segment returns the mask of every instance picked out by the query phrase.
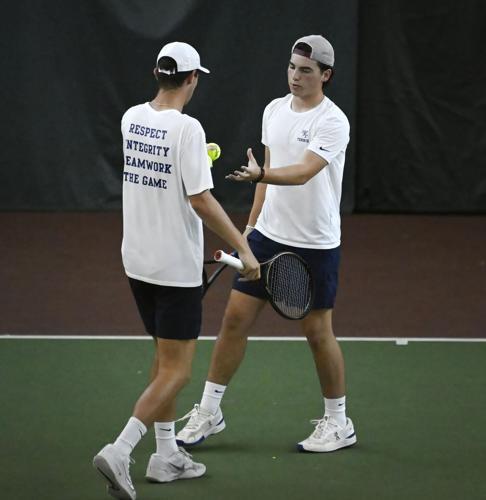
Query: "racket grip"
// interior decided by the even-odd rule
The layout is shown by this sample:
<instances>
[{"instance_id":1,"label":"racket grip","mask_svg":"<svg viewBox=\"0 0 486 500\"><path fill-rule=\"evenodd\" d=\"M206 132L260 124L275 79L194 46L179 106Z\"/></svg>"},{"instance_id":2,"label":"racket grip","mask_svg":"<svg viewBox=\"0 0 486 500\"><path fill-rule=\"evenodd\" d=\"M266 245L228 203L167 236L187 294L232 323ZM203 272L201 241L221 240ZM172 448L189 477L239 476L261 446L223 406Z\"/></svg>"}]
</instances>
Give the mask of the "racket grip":
<instances>
[{"instance_id":1,"label":"racket grip","mask_svg":"<svg viewBox=\"0 0 486 500\"><path fill-rule=\"evenodd\" d=\"M228 254L221 250L217 250L214 255L214 260L221 263L226 264L240 271L244 269L244 266L241 260Z\"/></svg>"}]
</instances>

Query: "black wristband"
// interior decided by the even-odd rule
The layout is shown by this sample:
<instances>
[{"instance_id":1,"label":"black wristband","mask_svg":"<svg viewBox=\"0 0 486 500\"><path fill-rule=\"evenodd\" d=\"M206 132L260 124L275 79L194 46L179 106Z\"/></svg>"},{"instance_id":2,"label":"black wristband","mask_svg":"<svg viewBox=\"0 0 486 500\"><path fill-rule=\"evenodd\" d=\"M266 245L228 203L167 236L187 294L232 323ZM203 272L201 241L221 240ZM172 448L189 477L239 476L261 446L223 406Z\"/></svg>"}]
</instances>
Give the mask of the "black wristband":
<instances>
[{"instance_id":1,"label":"black wristband","mask_svg":"<svg viewBox=\"0 0 486 500\"><path fill-rule=\"evenodd\" d=\"M260 172L259 176L254 180L251 182L255 184L258 183L264 178L265 174L265 170L263 166L260 166L261 171Z\"/></svg>"}]
</instances>

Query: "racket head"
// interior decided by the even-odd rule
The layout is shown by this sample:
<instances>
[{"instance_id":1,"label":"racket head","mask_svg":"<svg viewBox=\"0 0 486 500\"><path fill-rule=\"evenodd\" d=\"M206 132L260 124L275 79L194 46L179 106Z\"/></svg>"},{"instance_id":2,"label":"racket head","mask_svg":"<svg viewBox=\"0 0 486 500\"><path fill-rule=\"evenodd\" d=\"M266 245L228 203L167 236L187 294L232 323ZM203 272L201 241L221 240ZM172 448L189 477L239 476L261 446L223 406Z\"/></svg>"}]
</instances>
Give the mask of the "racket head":
<instances>
[{"instance_id":1,"label":"racket head","mask_svg":"<svg viewBox=\"0 0 486 500\"><path fill-rule=\"evenodd\" d=\"M274 256L265 266L263 271L264 283L269 300L272 306L279 314L288 319L297 320L304 318L312 308L314 300L314 285L310 268L307 262L299 255L292 252L283 252Z\"/></svg>"}]
</instances>

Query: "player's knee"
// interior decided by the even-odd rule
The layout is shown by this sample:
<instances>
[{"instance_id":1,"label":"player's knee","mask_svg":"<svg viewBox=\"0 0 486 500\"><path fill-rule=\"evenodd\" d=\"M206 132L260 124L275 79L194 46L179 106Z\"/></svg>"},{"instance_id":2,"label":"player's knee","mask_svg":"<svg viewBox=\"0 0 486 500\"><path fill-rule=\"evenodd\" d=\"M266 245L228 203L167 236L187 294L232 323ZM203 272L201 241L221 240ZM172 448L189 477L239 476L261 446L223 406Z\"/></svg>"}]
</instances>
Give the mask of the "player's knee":
<instances>
[{"instance_id":1,"label":"player's knee","mask_svg":"<svg viewBox=\"0 0 486 500\"><path fill-rule=\"evenodd\" d=\"M316 349L323 345L330 342L335 342L335 339L333 331L331 327L327 328L313 328L309 327L307 328L303 328L303 332L311 348Z\"/></svg>"},{"instance_id":2,"label":"player's knee","mask_svg":"<svg viewBox=\"0 0 486 500\"><path fill-rule=\"evenodd\" d=\"M170 382L170 384L180 390L190 382L192 374L191 367L183 366L175 364L171 366L165 366L158 371L157 377L161 380L166 382Z\"/></svg>"},{"instance_id":3,"label":"player's knee","mask_svg":"<svg viewBox=\"0 0 486 500\"><path fill-rule=\"evenodd\" d=\"M236 334L241 332L246 329L247 318L244 313L244 312L237 308L233 307L228 307L225 312L222 324L222 328L223 332Z\"/></svg>"}]
</instances>

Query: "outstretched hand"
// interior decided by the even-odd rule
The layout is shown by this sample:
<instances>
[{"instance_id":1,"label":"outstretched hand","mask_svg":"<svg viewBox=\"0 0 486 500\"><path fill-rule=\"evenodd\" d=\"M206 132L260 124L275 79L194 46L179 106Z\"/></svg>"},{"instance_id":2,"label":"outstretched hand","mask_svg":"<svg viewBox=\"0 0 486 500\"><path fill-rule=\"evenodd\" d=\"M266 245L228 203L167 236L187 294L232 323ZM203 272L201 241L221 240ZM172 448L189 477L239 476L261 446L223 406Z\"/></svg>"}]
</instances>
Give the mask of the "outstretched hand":
<instances>
[{"instance_id":1,"label":"outstretched hand","mask_svg":"<svg viewBox=\"0 0 486 500\"><path fill-rule=\"evenodd\" d=\"M239 182L251 182L258 178L262 172L261 169L253 155L251 147L247 149L248 162L248 166L241 166L240 170L236 170L231 174L228 175L224 178L231 180Z\"/></svg>"}]
</instances>

